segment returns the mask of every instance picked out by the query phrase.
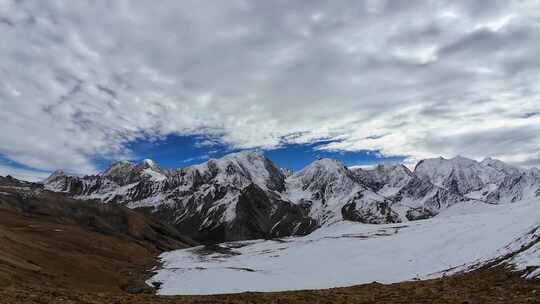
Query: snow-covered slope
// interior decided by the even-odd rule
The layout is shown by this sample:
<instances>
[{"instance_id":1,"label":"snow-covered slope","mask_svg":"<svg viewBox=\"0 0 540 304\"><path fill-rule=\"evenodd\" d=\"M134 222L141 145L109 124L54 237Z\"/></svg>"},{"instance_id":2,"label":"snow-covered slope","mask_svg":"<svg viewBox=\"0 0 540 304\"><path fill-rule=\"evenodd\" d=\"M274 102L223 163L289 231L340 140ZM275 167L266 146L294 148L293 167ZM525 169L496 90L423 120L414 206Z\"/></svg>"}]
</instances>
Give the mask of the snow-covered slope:
<instances>
[{"instance_id":1,"label":"snow-covered slope","mask_svg":"<svg viewBox=\"0 0 540 304\"><path fill-rule=\"evenodd\" d=\"M414 172L418 177L426 179L438 186L448 189L453 189L461 194L465 194L480 190L492 184L498 183L504 176L493 168L481 164L473 160L458 156L451 159L438 158L422 160L417 165Z\"/></svg>"},{"instance_id":2,"label":"snow-covered slope","mask_svg":"<svg viewBox=\"0 0 540 304\"><path fill-rule=\"evenodd\" d=\"M488 262L512 263L519 269L528 269L527 277L539 276L540 199L522 201L511 205L491 205L478 202L456 204L442 212L439 216L427 220L410 222L403 224L369 225L350 222L342 222L322 228L307 236L286 238L277 240L263 240L225 243L220 245L221 249L213 251L203 246L161 254L163 265L148 283L161 282L160 295L230 293L248 291L272 291L327 288L374 282L390 283L408 280L438 277L458 271L473 269ZM517 253L508 260L509 253Z\"/></svg>"},{"instance_id":3,"label":"snow-covered slope","mask_svg":"<svg viewBox=\"0 0 540 304\"><path fill-rule=\"evenodd\" d=\"M515 202L524 199L537 197L540 192L540 179L536 173L536 169L522 169L507 164L501 161L487 158L481 162L479 162L459 156L451 159L438 158L422 160L418 163L414 171L415 175L445 189L453 191L470 198L498 204Z\"/></svg>"},{"instance_id":4,"label":"snow-covered slope","mask_svg":"<svg viewBox=\"0 0 540 304\"><path fill-rule=\"evenodd\" d=\"M311 217L317 220L320 225L327 225L340 220L344 218L372 223L384 223L387 218L393 216L388 214L391 210L380 206L388 203L384 197L377 194L357 181L355 175L339 161L331 159L321 159L312 163L299 172L290 176L286 181L287 188L284 197L293 202L309 206Z\"/></svg>"},{"instance_id":5,"label":"snow-covered slope","mask_svg":"<svg viewBox=\"0 0 540 304\"><path fill-rule=\"evenodd\" d=\"M394 222L400 222L428 218L436 215L441 211L457 203L471 200L452 189L446 189L436 185L426 178L421 178L402 165L379 165L371 169L364 169L358 168L353 170L359 182L375 190L377 194L383 196L390 201L389 207L396 216Z\"/></svg>"}]
</instances>

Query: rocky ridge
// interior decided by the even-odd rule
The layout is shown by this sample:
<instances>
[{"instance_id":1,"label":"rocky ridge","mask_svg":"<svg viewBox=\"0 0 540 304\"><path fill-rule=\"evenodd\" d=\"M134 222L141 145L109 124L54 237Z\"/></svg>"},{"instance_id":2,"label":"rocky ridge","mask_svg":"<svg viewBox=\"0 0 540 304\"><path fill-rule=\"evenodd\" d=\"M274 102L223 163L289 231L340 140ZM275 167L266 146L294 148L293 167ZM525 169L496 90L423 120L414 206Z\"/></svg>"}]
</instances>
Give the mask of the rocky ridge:
<instances>
[{"instance_id":1,"label":"rocky ridge","mask_svg":"<svg viewBox=\"0 0 540 304\"><path fill-rule=\"evenodd\" d=\"M241 152L228 155L220 159L213 159L201 164L179 169L164 169L151 160L145 160L137 164L124 161L114 162L101 174L81 177L68 176L58 170L44 181L46 189L67 193L75 198L96 199L105 203L118 204L152 213L198 241L209 243L260 238L273 238L295 235L305 235L320 227L344 220L373 224L394 223L429 218L437 215L440 211L458 203L479 202L494 204L510 203L532 197L540 196L540 170L518 168L490 158L480 162L462 157L449 159L439 158L421 160L413 171L402 165L379 165L372 169L348 168L338 161L331 159L319 159L296 173L278 167L262 154L253 152Z\"/></svg>"}]
</instances>

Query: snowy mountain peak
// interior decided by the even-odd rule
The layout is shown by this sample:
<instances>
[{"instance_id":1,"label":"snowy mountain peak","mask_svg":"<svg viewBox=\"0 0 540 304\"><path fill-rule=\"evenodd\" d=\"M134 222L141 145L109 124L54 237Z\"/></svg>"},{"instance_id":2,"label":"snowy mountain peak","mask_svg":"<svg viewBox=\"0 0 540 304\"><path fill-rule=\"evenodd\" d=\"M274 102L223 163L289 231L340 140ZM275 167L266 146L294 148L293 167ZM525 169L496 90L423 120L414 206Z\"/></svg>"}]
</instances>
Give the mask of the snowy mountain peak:
<instances>
[{"instance_id":1,"label":"snowy mountain peak","mask_svg":"<svg viewBox=\"0 0 540 304\"><path fill-rule=\"evenodd\" d=\"M414 175L408 168L401 164L379 164L374 167L367 169L358 168L352 169L357 178L362 184L371 189L384 196L390 196L395 194L408 183L413 176Z\"/></svg>"},{"instance_id":2,"label":"snowy mountain peak","mask_svg":"<svg viewBox=\"0 0 540 304\"><path fill-rule=\"evenodd\" d=\"M166 178L162 169L153 160L146 159L136 164L124 160L112 162L101 175L102 176L107 178L122 186L138 182L142 180L161 181L165 180Z\"/></svg>"},{"instance_id":3,"label":"snowy mountain peak","mask_svg":"<svg viewBox=\"0 0 540 304\"><path fill-rule=\"evenodd\" d=\"M414 171L435 170L433 169L442 170L450 170L454 167L457 167L469 165L477 163L475 160L458 155L452 158L448 159L441 157L432 158L424 159L418 162L416 166Z\"/></svg>"},{"instance_id":4,"label":"snowy mountain peak","mask_svg":"<svg viewBox=\"0 0 540 304\"><path fill-rule=\"evenodd\" d=\"M64 176L65 174L64 170L60 169L59 170L55 170L50 176L50 177L59 176Z\"/></svg>"},{"instance_id":5,"label":"snowy mountain peak","mask_svg":"<svg viewBox=\"0 0 540 304\"><path fill-rule=\"evenodd\" d=\"M185 168L189 172L198 172L198 174L209 177L216 183L223 185L228 185L238 188L242 188L252 183L264 189L268 189L278 191L283 191L285 187L284 184L285 176L275 164L259 152L248 151L229 154L219 159L211 159L205 163Z\"/></svg>"},{"instance_id":6,"label":"snowy mountain peak","mask_svg":"<svg viewBox=\"0 0 540 304\"><path fill-rule=\"evenodd\" d=\"M43 183L46 189L53 191L66 191L65 187L67 176L66 176L64 171L62 170L56 170L48 177L44 180L43 179Z\"/></svg>"},{"instance_id":7,"label":"snowy mountain peak","mask_svg":"<svg viewBox=\"0 0 540 304\"><path fill-rule=\"evenodd\" d=\"M64 171L60 169L53 172L50 176L46 178L43 182L45 184L49 183L59 178L59 177L63 177L65 176L65 172Z\"/></svg>"},{"instance_id":8,"label":"snowy mountain peak","mask_svg":"<svg viewBox=\"0 0 540 304\"><path fill-rule=\"evenodd\" d=\"M318 171L323 170L330 173L333 172L339 172L344 173L349 171L344 165L344 164L337 160L328 158L323 158L314 161L303 169L301 172Z\"/></svg>"},{"instance_id":9,"label":"snowy mountain peak","mask_svg":"<svg viewBox=\"0 0 540 304\"><path fill-rule=\"evenodd\" d=\"M148 168L158 167L157 162L156 164L153 160L149 159L145 159L140 162L140 164L141 164Z\"/></svg>"},{"instance_id":10,"label":"snowy mountain peak","mask_svg":"<svg viewBox=\"0 0 540 304\"><path fill-rule=\"evenodd\" d=\"M310 213L312 217L317 219L321 224L328 223L336 220L341 217L341 208L351 199L349 198L359 191L366 189L356 181L354 174L339 161L331 159L320 159L313 162L300 171L287 178L287 196L290 200L308 203L311 207Z\"/></svg>"},{"instance_id":11,"label":"snowy mountain peak","mask_svg":"<svg viewBox=\"0 0 540 304\"><path fill-rule=\"evenodd\" d=\"M103 173L103 175L112 175L126 173L132 169L135 165L132 163L128 161L124 160L117 160L119 161L114 161L107 167Z\"/></svg>"},{"instance_id":12,"label":"snowy mountain peak","mask_svg":"<svg viewBox=\"0 0 540 304\"><path fill-rule=\"evenodd\" d=\"M259 158L257 159L265 158L264 154L262 152L258 151L239 151L241 152L236 152L228 154L222 157L222 159L227 159L231 158L240 159L254 159Z\"/></svg>"},{"instance_id":13,"label":"snowy mountain peak","mask_svg":"<svg viewBox=\"0 0 540 304\"><path fill-rule=\"evenodd\" d=\"M340 162L334 159L324 158L325 159L320 159L313 162L300 171L292 175L287 179L292 180L297 180L301 182L303 188L310 188L314 187L319 189L326 186L325 185L338 183L343 184L353 184L354 177L353 173Z\"/></svg>"},{"instance_id":14,"label":"snowy mountain peak","mask_svg":"<svg viewBox=\"0 0 540 304\"><path fill-rule=\"evenodd\" d=\"M464 202L481 201L497 204L513 202L540 196L540 171L520 169L493 159L487 159L481 162L459 156L451 159L436 158L420 161L413 172L401 164L383 164L368 168L347 168L338 160L325 158L314 161L300 171L294 173L281 169L259 152L239 152L181 169L161 169L157 163L147 159L135 164L125 161L113 162L102 174L82 177L66 176L60 170L45 181L45 188L57 191L67 192L78 198L100 199L104 202L124 204L131 208L142 207L154 207L154 211L197 238L203 238L226 227L231 235L217 235L219 240L239 238L235 233L245 236L253 217L269 228L279 222L288 229L300 223L308 216L317 226L325 226L341 220L349 220L367 223L392 223L433 217L451 206ZM310 223L305 228L293 231L310 231ZM265 216L255 216L262 209ZM169 208L160 208L163 204Z\"/></svg>"},{"instance_id":15,"label":"snowy mountain peak","mask_svg":"<svg viewBox=\"0 0 540 304\"><path fill-rule=\"evenodd\" d=\"M399 174L412 175L412 172L407 167L402 164L378 164L373 170L381 172L395 172Z\"/></svg>"},{"instance_id":16,"label":"snowy mountain peak","mask_svg":"<svg viewBox=\"0 0 540 304\"><path fill-rule=\"evenodd\" d=\"M510 165L498 160L487 158L480 162L461 157L448 160L434 159L421 160L416 167L414 172L417 176L445 189L452 191L469 198L481 200L493 203L505 203L518 201L526 197L535 196L540 187L540 183L531 172Z\"/></svg>"},{"instance_id":17,"label":"snowy mountain peak","mask_svg":"<svg viewBox=\"0 0 540 304\"><path fill-rule=\"evenodd\" d=\"M458 155L450 159L450 161L462 162L467 163L471 162L475 162L476 161L472 159L461 155Z\"/></svg>"},{"instance_id":18,"label":"snowy mountain peak","mask_svg":"<svg viewBox=\"0 0 540 304\"><path fill-rule=\"evenodd\" d=\"M461 194L479 190L497 178L497 174L496 170L483 165L473 160L459 156L451 159L443 159L439 158L422 160L417 165L414 172L417 176L445 189L452 189Z\"/></svg>"},{"instance_id":19,"label":"snowy mountain peak","mask_svg":"<svg viewBox=\"0 0 540 304\"><path fill-rule=\"evenodd\" d=\"M502 161L489 157L482 160L481 164L492 168L500 172L513 175L516 174L520 174L524 171L518 168L508 164Z\"/></svg>"}]
</instances>

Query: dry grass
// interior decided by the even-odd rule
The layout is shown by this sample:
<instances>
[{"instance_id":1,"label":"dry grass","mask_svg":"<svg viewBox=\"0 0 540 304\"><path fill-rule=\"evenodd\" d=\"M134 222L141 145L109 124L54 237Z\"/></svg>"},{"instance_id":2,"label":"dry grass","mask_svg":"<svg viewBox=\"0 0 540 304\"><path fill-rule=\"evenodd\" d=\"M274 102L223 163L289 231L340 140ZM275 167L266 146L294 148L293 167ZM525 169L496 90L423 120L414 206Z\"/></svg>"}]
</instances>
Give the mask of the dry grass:
<instances>
[{"instance_id":1,"label":"dry grass","mask_svg":"<svg viewBox=\"0 0 540 304\"><path fill-rule=\"evenodd\" d=\"M466 274L440 279L425 281L409 282L387 285L375 283L344 288L339 288L323 290L268 293L247 293L230 295L161 297L141 294L83 292L74 290L56 289L48 289L32 287L19 288L15 287L0 290L0 302L12 304L23 303L109 303L113 304L142 303L238 303L355 303L456 303L460 304L467 303L540 303L540 286L538 282L524 280L514 273L509 272L499 267L495 269L486 269Z\"/></svg>"}]
</instances>

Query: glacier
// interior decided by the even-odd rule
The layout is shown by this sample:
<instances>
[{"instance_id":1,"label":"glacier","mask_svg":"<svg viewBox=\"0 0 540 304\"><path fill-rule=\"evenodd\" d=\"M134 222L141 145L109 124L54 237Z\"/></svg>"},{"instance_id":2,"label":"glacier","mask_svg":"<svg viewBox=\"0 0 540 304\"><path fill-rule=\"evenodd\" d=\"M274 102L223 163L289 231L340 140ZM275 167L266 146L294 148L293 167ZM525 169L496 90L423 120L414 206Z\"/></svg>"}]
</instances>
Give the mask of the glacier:
<instances>
[{"instance_id":1,"label":"glacier","mask_svg":"<svg viewBox=\"0 0 540 304\"><path fill-rule=\"evenodd\" d=\"M147 283L160 285L158 293L162 295L234 293L252 291L262 292L340 287L373 282L388 283L436 278L462 271L470 271L488 263L504 263L518 270L532 269L525 276L531 278L539 276L540 254L540 200L532 199L509 205L492 205L480 203L462 203L450 207L434 218L397 224L374 225L343 221L321 228L304 237L292 237L269 240L257 240L223 243L211 249L203 246L163 253L160 257L162 264ZM517 253L512 257L506 257L511 253Z\"/></svg>"}]
</instances>

